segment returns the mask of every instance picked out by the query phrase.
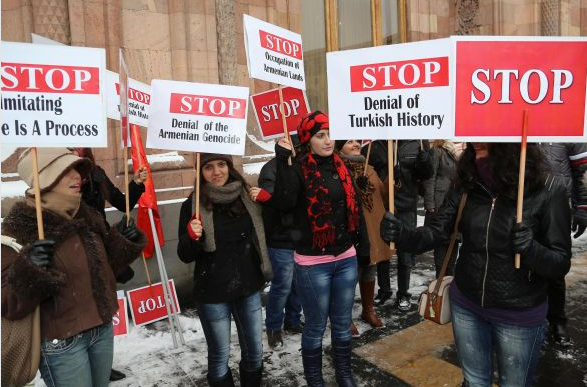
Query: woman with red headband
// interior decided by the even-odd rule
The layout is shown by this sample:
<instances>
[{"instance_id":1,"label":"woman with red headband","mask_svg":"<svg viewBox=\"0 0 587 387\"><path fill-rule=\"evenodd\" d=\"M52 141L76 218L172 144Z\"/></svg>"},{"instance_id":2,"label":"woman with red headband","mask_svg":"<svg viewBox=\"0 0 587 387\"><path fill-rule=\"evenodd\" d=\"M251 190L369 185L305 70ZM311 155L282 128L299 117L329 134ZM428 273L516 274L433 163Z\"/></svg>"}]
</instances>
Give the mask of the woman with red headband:
<instances>
[{"instance_id":1,"label":"woman with red headband","mask_svg":"<svg viewBox=\"0 0 587 387\"><path fill-rule=\"evenodd\" d=\"M305 324L302 336L302 352L305 377L309 387L325 386L322 374L322 340L328 318L330 319L332 334L332 353L338 385L347 387L356 386L351 374L351 315L357 278L357 259L354 245L360 222L360 204L348 169L338 155L334 153L334 141L329 138L329 118L321 111L315 111L302 119L298 127L299 142L308 148L308 152L291 165L287 162L291 152L291 143L286 139L281 139L276 146L277 169L275 186L271 204L283 210L293 210L295 219L294 243L295 247L295 284L301 300L305 316Z\"/></svg>"}]
</instances>

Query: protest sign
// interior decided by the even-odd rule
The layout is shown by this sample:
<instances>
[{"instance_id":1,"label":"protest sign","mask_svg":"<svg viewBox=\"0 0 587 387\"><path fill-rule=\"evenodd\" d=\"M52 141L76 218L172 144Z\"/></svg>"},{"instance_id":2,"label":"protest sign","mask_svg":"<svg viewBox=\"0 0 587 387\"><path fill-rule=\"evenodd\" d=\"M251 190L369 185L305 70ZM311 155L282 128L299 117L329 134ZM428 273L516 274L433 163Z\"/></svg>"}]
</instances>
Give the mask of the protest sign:
<instances>
[{"instance_id":1,"label":"protest sign","mask_svg":"<svg viewBox=\"0 0 587 387\"><path fill-rule=\"evenodd\" d=\"M123 336L128 334L128 320L127 303L126 299L124 295L124 291L117 291L118 311L113 317L112 324L113 322L113 330L115 336Z\"/></svg>"},{"instance_id":2,"label":"protest sign","mask_svg":"<svg viewBox=\"0 0 587 387\"><path fill-rule=\"evenodd\" d=\"M132 316L135 326L140 326L154 322L162 319L167 318L167 313L163 288L162 283L160 282L150 286L146 286L132 290L127 292L128 299L130 306ZM171 291L171 296L174 302L177 312L180 313L179 305L177 301L175 288L173 278L169 282L169 287Z\"/></svg>"},{"instance_id":3,"label":"protest sign","mask_svg":"<svg viewBox=\"0 0 587 387\"><path fill-rule=\"evenodd\" d=\"M1 42L2 59L0 76L1 98L1 143L21 146L54 147L58 146L107 147L105 88L105 49L38 44Z\"/></svg>"},{"instance_id":4,"label":"protest sign","mask_svg":"<svg viewBox=\"0 0 587 387\"><path fill-rule=\"evenodd\" d=\"M130 124L134 124L144 127L148 127L148 112L151 96L151 91L150 86L129 77L128 82L128 115ZM107 107L107 116L111 119L120 120L119 94L120 88L118 73L106 70L106 77Z\"/></svg>"},{"instance_id":5,"label":"protest sign","mask_svg":"<svg viewBox=\"0 0 587 387\"><path fill-rule=\"evenodd\" d=\"M243 19L245 46L250 77L300 89L305 90L305 78L301 35L277 26L244 14Z\"/></svg>"},{"instance_id":6,"label":"protest sign","mask_svg":"<svg viewBox=\"0 0 587 387\"><path fill-rule=\"evenodd\" d=\"M147 147L161 149L243 155L245 143L249 88L243 87L160 80L153 80L151 85L152 95L149 113L149 123L147 137Z\"/></svg>"},{"instance_id":7,"label":"protest sign","mask_svg":"<svg viewBox=\"0 0 587 387\"><path fill-rule=\"evenodd\" d=\"M327 54L327 66L330 130L332 139L433 139L450 138L452 134L449 71L450 38L437 40L367 48L363 49L332 52Z\"/></svg>"},{"instance_id":8,"label":"protest sign","mask_svg":"<svg viewBox=\"0 0 587 387\"><path fill-rule=\"evenodd\" d=\"M587 127L585 117L587 85L587 38L505 37L453 37L456 62L454 80L455 137L460 141L481 141L520 142L521 137L523 110L528 109L528 141L539 142L557 142L584 141Z\"/></svg>"},{"instance_id":9,"label":"protest sign","mask_svg":"<svg viewBox=\"0 0 587 387\"><path fill-rule=\"evenodd\" d=\"M264 140L280 137L284 135L282 116L280 109L279 90L276 89L261 93L251 96L251 102ZM302 117L309 113L309 109L307 100L304 90L287 87L282 89L283 100L284 104L284 111L286 119L286 125L290 134L295 134L298 125Z\"/></svg>"}]
</instances>

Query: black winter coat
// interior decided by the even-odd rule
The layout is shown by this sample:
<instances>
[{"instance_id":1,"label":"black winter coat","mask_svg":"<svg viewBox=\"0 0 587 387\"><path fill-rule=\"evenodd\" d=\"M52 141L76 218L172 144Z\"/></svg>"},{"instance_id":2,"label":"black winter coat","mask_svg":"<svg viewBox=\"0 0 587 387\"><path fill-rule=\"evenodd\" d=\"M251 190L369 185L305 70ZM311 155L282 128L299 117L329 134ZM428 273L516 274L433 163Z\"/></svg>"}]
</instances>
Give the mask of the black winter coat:
<instances>
[{"instance_id":1,"label":"black winter coat","mask_svg":"<svg viewBox=\"0 0 587 387\"><path fill-rule=\"evenodd\" d=\"M243 297L248 296L261 289L265 282L261 269L260 258L253 241L254 229L252 220L248 213L237 217L230 216L216 205L213 212L214 232L216 251L212 252L204 252L203 247L204 234L200 240L196 241L189 236L187 228L192 215L192 194L181 206L178 230L178 242L177 253L182 262L189 263L195 261L194 276L194 297L196 301L204 303L222 303L231 302Z\"/></svg>"},{"instance_id":2,"label":"black winter coat","mask_svg":"<svg viewBox=\"0 0 587 387\"><path fill-rule=\"evenodd\" d=\"M419 190L419 185L425 180L430 178L433 173L433 168L429 150L420 150L420 141L414 140L402 140L398 142L398 149L397 154L398 164L394 170L394 177L396 185L394 200L394 205L397 209L407 211L416 210L417 206ZM381 181L385 181L388 176L388 162L387 141L375 141L372 146L371 153L369 159L369 164L373 166ZM366 156L368 146L362 147L362 154ZM428 146L428 142L424 140L426 148Z\"/></svg>"},{"instance_id":3,"label":"black winter coat","mask_svg":"<svg viewBox=\"0 0 587 387\"><path fill-rule=\"evenodd\" d=\"M266 236L267 247L294 250L293 235L295 231L294 224L294 215L292 211L281 211L269 204L263 204L262 212ZM263 166L259 175L258 182L259 187L273 195L274 191L277 169L277 160L274 158Z\"/></svg>"},{"instance_id":4,"label":"black winter coat","mask_svg":"<svg viewBox=\"0 0 587 387\"><path fill-rule=\"evenodd\" d=\"M297 253L310 256L323 255L339 255L355 245L358 254L364 251L368 257L369 249L367 231L361 208L360 195L356 195L357 204L359 208L359 226L357 231L352 233L348 231L347 221L345 192L331 157L314 156L321 174L324 178L324 183L329 192L329 197L332 203L332 223L335 228L335 241L333 245L328 245L323 249L313 248L313 235L310 222L307 213L308 200L305 196L305 188L303 175L299 163L295 163L291 166L287 165L290 152L276 144L276 162L277 168L275 188L272 198L266 203L284 211L292 211L294 215L294 222L295 228L292 234L295 249Z\"/></svg>"},{"instance_id":5,"label":"black winter coat","mask_svg":"<svg viewBox=\"0 0 587 387\"><path fill-rule=\"evenodd\" d=\"M88 181L83 184L81 189L82 195L82 199L86 204L100 212L104 219L106 219L105 210L105 204L106 200L100 191L99 184L104 181L110 197L107 201L115 208L122 212L126 212L125 196L112 182L108 177L103 169L98 166L94 166L89 176ZM136 184L133 180L129 184L129 204L131 209L135 206L145 189L143 184Z\"/></svg>"},{"instance_id":6,"label":"black winter coat","mask_svg":"<svg viewBox=\"0 0 587 387\"><path fill-rule=\"evenodd\" d=\"M515 202L505 197L493 197L480 182L476 182L468 197L459 227L462 239L455 271L455 281L460 291L468 298L483 307L497 307L511 309L521 309L539 305L547 299L547 279L562 278L570 268L571 247L570 232L570 210L564 187L549 177L544 189L524 196L523 219L530 222L534 235L534 242L528 253L521 255L521 270L514 269L514 254L511 243L512 228L515 222L516 208ZM448 238L453 229L462 192L453 189L448 193L445 201L435 217L425 226L406 231L397 243L399 248L411 252L420 253L433 249Z\"/></svg>"},{"instance_id":7,"label":"black winter coat","mask_svg":"<svg viewBox=\"0 0 587 387\"><path fill-rule=\"evenodd\" d=\"M562 179L566 188L569 199L572 199L573 205L587 205L587 188L583 180L584 175L587 170L587 143L541 143L540 148L550 169L551 174Z\"/></svg>"}]
</instances>

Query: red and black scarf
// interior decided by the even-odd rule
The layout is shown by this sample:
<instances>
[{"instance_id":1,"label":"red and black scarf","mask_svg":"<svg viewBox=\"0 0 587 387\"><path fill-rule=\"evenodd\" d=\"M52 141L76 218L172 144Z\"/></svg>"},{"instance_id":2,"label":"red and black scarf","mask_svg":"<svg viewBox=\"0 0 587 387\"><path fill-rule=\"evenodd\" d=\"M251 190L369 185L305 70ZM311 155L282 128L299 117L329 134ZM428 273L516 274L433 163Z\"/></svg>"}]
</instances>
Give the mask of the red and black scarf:
<instances>
[{"instance_id":1,"label":"red and black scarf","mask_svg":"<svg viewBox=\"0 0 587 387\"><path fill-rule=\"evenodd\" d=\"M301 162L301 166L304 179L306 196L308 203L307 212L313 234L313 247L322 249L328 245L334 244L335 236L335 228L332 217L332 203L329 194L329 190L325 187L324 180L318 168L318 164L312 154L308 153L304 160ZM353 232L358 228L359 220L358 207L354 189L349 171L339 156L335 152L332 156L335 168L342 183L345 192L347 221L348 231Z\"/></svg>"}]
</instances>

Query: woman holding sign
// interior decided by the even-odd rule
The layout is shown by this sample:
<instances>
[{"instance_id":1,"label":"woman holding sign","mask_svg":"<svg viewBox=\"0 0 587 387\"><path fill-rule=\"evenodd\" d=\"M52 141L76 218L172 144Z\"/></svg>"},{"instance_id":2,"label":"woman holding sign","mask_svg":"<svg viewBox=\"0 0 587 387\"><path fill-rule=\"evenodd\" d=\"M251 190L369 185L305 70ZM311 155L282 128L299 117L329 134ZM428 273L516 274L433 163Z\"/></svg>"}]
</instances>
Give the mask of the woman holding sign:
<instances>
[{"instance_id":1,"label":"woman holding sign","mask_svg":"<svg viewBox=\"0 0 587 387\"><path fill-rule=\"evenodd\" d=\"M493 351L497 353L498 384L503 387L522 387L531 385L544 336L545 320L548 308L547 295L547 280L562 277L570 268L570 213L565 187L545 173L542 155L536 145L528 143L524 199L523 222L515 223L520 144L499 144L475 143L468 146L457 165L456 187L450 190L443 204L427 225L416 228L407 227L390 213L386 214L381 226L383 240L396 242L399 247L417 253L431 250L446 241L455 224L459 207L463 205L463 194L467 193L459 225L462 241L450 291L451 314L456 347L462 366L466 386L491 386L493 378ZM521 269L515 269L513 256L517 253L521 254Z\"/></svg>"},{"instance_id":2,"label":"woman holding sign","mask_svg":"<svg viewBox=\"0 0 587 387\"><path fill-rule=\"evenodd\" d=\"M358 192L361 197L361 203L366 225L368 237L368 243L363 243L367 249L362 253L358 249L359 271L359 284L362 306L361 319L376 328L384 326L377 315L374 308L374 297L377 262L391 259L392 252L388 245L380 238L380 223L385 213L384 203L388 201L387 185L382 182L371 165L365 166L366 158L361 155L361 142L356 140L336 140L336 147L351 173L357 185Z\"/></svg>"},{"instance_id":3,"label":"woman holding sign","mask_svg":"<svg viewBox=\"0 0 587 387\"><path fill-rule=\"evenodd\" d=\"M180 259L187 263L195 261L194 278L194 296L208 347L208 382L213 387L234 386L232 374L229 367L231 314L236 322L241 350L240 374L241 386L260 387L262 372L262 327L261 290L266 282L272 279L272 271L266 244L260 205L249 198L249 191L242 176L234 169L231 156L227 155L202 153L201 160L200 218L196 217L194 193L182 204L178 231L179 241L177 252Z\"/></svg>"},{"instance_id":4,"label":"woman holding sign","mask_svg":"<svg viewBox=\"0 0 587 387\"><path fill-rule=\"evenodd\" d=\"M315 111L302 119L297 129L300 142L309 149L294 165L288 165L288 159L291 153L291 145L288 139L281 139L276 146L277 169L275 186L271 204L285 211L293 209L296 229L295 252L295 281L305 315L305 324L302 336L302 350L304 373L309 387L324 386L322 374L322 339L328 319L330 319L332 334L332 352L338 386L355 386L351 371L351 319L357 276L357 263L355 243L361 217L360 202L350 172L338 155L334 151L334 142L329 137L329 121L327 116L319 111Z\"/></svg>"},{"instance_id":5,"label":"woman holding sign","mask_svg":"<svg viewBox=\"0 0 587 387\"><path fill-rule=\"evenodd\" d=\"M34 194L28 189L25 201L15 204L2 224L2 233L13 237L24 247L20 253L2 246L2 317L16 320L24 317L40 306L41 326L41 375L47 387L107 387L113 358L113 336L112 317L118 308L115 277L139 256L145 244L145 238L131 221L127 227L126 217L117 225L108 229L98 212L87 206L81 199L81 184L91 168L90 160L73 155L67 148L38 148L40 187L45 240L37 240L37 223ZM29 186L33 186L32 151L28 148L19 157L18 174Z\"/></svg>"}]
</instances>

